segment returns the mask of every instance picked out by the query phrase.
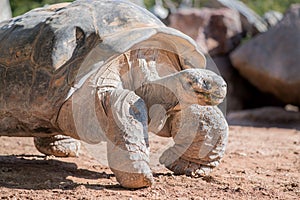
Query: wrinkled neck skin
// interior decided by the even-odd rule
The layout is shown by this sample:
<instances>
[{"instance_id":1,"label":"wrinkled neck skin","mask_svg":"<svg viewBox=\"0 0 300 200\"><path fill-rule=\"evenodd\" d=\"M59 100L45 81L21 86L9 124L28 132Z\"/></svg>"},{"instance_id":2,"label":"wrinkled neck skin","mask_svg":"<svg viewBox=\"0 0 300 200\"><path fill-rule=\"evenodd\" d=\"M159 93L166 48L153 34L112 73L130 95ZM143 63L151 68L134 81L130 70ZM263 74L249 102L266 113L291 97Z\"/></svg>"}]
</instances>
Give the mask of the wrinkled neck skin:
<instances>
[{"instance_id":1,"label":"wrinkled neck skin","mask_svg":"<svg viewBox=\"0 0 300 200\"><path fill-rule=\"evenodd\" d=\"M175 89L170 87L169 84L170 81L162 79L158 80L149 82L144 84L144 85L137 89L135 91L136 94L143 98L148 108L151 108L152 106L157 104L163 106L163 108L167 111L171 109L176 106L179 102L179 99L177 98L176 91Z\"/></svg>"}]
</instances>

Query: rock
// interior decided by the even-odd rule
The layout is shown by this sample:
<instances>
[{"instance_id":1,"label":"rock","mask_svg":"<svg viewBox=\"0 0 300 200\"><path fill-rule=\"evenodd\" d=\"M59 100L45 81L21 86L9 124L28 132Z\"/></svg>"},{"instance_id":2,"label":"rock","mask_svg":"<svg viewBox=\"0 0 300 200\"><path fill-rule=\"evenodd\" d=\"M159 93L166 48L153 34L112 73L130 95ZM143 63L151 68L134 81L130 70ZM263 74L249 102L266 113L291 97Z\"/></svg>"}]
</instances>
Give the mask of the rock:
<instances>
[{"instance_id":1,"label":"rock","mask_svg":"<svg viewBox=\"0 0 300 200\"><path fill-rule=\"evenodd\" d=\"M151 12L157 17L161 20L166 20L167 16L168 18L169 13L168 9L166 9L163 5L163 4L162 0L156 0L154 6L149 9L150 11Z\"/></svg>"},{"instance_id":2,"label":"rock","mask_svg":"<svg viewBox=\"0 0 300 200\"><path fill-rule=\"evenodd\" d=\"M244 109L245 105L245 100L247 100L248 95L247 90L249 90L245 88L245 83L246 81L239 75L237 70L236 69L232 67L231 63L228 57L224 56L220 57L213 58L213 60L209 59L207 60L208 62L207 66L211 66L214 64L210 62L215 63L220 73L226 82L227 83L227 87L226 106L227 104L226 111L229 112L235 110L239 110Z\"/></svg>"},{"instance_id":3,"label":"rock","mask_svg":"<svg viewBox=\"0 0 300 200\"><path fill-rule=\"evenodd\" d=\"M300 3L292 7L281 21L267 32L256 37L235 50L230 57L234 67L248 80L260 90L266 92L271 93L284 102L289 104L300 105L300 59Z\"/></svg>"},{"instance_id":4,"label":"rock","mask_svg":"<svg viewBox=\"0 0 300 200\"><path fill-rule=\"evenodd\" d=\"M1 12L0 13L0 21L6 20L11 18L12 16L10 5L9 0L1 0L0 3Z\"/></svg>"},{"instance_id":5,"label":"rock","mask_svg":"<svg viewBox=\"0 0 300 200\"><path fill-rule=\"evenodd\" d=\"M300 130L300 123L299 125L300 117L300 112L288 111L280 107L263 107L265 108L260 108L249 110L238 111L229 113L227 116L228 123L231 125L256 126L257 127L270 127L287 128L296 129Z\"/></svg>"},{"instance_id":6,"label":"rock","mask_svg":"<svg viewBox=\"0 0 300 200\"><path fill-rule=\"evenodd\" d=\"M216 9L203 8L201 9L192 8L190 9L179 9L176 13L172 14L169 19L170 23L169 26L177 29L183 32L193 38L198 44L204 53L212 55L216 55L225 54L231 51L240 43L241 39L241 32L242 32L239 14L235 11L226 8Z\"/></svg>"},{"instance_id":7,"label":"rock","mask_svg":"<svg viewBox=\"0 0 300 200\"><path fill-rule=\"evenodd\" d=\"M265 106L284 106L284 104L273 96L274 95L266 94L261 92L247 81L246 79L242 77L239 73L232 65L228 56L220 56L222 57L207 58L207 68L208 68L222 75L222 76L227 83L228 88L227 92L226 103L226 109L227 113L233 111L245 109L255 108Z\"/></svg>"},{"instance_id":8,"label":"rock","mask_svg":"<svg viewBox=\"0 0 300 200\"><path fill-rule=\"evenodd\" d=\"M275 26L278 22L282 20L283 16L283 14L277 11L271 10L273 11L269 11L267 12L263 15L263 19L265 20L269 27L271 27Z\"/></svg>"},{"instance_id":9,"label":"rock","mask_svg":"<svg viewBox=\"0 0 300 200\"><path fill-rule=\"evenodd\" d=\"M207 5L207 6L215 8L225 7L238 11L241 15L241 19L243 30L251 35L254 35L267 31L268 27L267 23L256 13L246 5L242 2L237 0L210 0Z\"/></svg>"}]
</instances>

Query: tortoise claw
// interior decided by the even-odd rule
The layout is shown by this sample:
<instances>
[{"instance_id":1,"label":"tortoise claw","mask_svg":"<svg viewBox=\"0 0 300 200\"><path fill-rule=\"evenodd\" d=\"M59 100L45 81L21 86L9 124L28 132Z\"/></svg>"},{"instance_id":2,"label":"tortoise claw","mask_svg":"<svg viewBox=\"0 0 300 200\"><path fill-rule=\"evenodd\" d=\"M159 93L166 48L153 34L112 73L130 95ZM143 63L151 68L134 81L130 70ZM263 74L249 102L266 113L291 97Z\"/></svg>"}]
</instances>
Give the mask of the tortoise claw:
<instances>
[{"instance_id":1,"label":"tortoise claw","mask_svg":"<svg viewBox=\"0 0 300 200\"><path fill-rule=\"evenodd\" d=\"M170 155L166 155L172 152L166 153L169 151L166 151L160 158L160 163L166 165L164 166L175 173L173 174L180 175L186 175L195 178L201 177L209 175L212 170L213 170L213 166L208 166L201 164L196 163L189 161L186 160L180 157L173 162L169 163L171 162L167 159L170 158Z\"/></svg>"},{"instance_id":2,"label":"tortoise claw","mask_svg":"<svg viewBox=\"0 0 300 200\"><path fill-rule=\"evenodd\" d=\"M116 176L117 180L122 186L122 187L134 189L137 188L149 187L153 185L154 182L152 173L138 173L126 172L117 170L113 170L113 171Z\"/></svg>"}]
</instances>

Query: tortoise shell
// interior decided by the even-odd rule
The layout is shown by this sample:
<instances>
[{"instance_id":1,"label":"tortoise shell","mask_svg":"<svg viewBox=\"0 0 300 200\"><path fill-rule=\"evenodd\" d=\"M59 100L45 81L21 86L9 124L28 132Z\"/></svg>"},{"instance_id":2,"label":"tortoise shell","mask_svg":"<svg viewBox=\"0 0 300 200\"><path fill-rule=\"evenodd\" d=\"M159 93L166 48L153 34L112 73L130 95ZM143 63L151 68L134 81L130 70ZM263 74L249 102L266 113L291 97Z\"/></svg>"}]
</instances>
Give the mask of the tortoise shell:
<instances>
[{"instance_id":1,"label":"tortoise shell","mask_svg":"<svg viewBox=\"0 0 300 200\"><path fill-rule=\"evenodd\" d=\"M35 9L15 18L0 23L0 133L8 135L14 132L21 136L36 135L40 133L52 133L56 131L54 124L62 105L79 88L81 83L111 60L126 52L139 48L146 49L164 49L178 54L181 58L182 69L187 67L186 63L193 67L205 68L205 58L192 39L177 30L167 27L153 15L145 9L127 1L119 0L79 0L69 4L61 4Z\"/></svg>"}]
</instances>

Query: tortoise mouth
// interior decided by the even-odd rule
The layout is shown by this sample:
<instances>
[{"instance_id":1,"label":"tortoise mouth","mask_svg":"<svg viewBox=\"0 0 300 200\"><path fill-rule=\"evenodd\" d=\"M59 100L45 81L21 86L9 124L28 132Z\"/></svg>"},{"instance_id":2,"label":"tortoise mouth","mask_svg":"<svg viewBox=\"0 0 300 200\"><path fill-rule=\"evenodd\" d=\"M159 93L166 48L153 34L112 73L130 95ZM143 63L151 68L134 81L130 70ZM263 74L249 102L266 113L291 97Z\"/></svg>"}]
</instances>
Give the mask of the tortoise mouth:
<instances>
[{"instance_id":1,"label":"tortoise mouth","mask_svg":"<svg viewBox=\"0 0 300 200\"><path fill-rule=\"evenodd\" d=\"M223 102L225 98L226 97L218 94L211 94L211 98L210 102L211 100L211 105L217 105Z\"/></svg>"},{"instance_id":2,"label":"tortoise mouth","mask_svg":"<svg viewBox=\"0 0 300 200\"><path fill-rule=\"evenodd\" d=\"M225 96L218 94L211 94L211 98L214 99L218 99L222 100L226 97Z\"/></svg>"},{"instance_id":3,"label":"tortoise mouth","mask_svg":"<svg viewBox=\"0 0 300 200\"><path fill-rule=\"evenodd\" d=\"M199 104L206 105L217 105L223 102L224 98L225 98L224 96L220 94L216 94L202 91L203 92L199 91L194 91L198 98L198 100Z\"/></svg>"},{"instance_id":4,"label":"tortoise mouth","mask_svg":"<svg viewBox=\"0 0 300 200\"><path fill-rule=\"evenodd\" d=\"M203 96L207 98L216 99L224 99L225 95L222 95L218 93L214 93L206 91L194 90L193 91L195 94Z\"/></svg>"}]
</instances>

